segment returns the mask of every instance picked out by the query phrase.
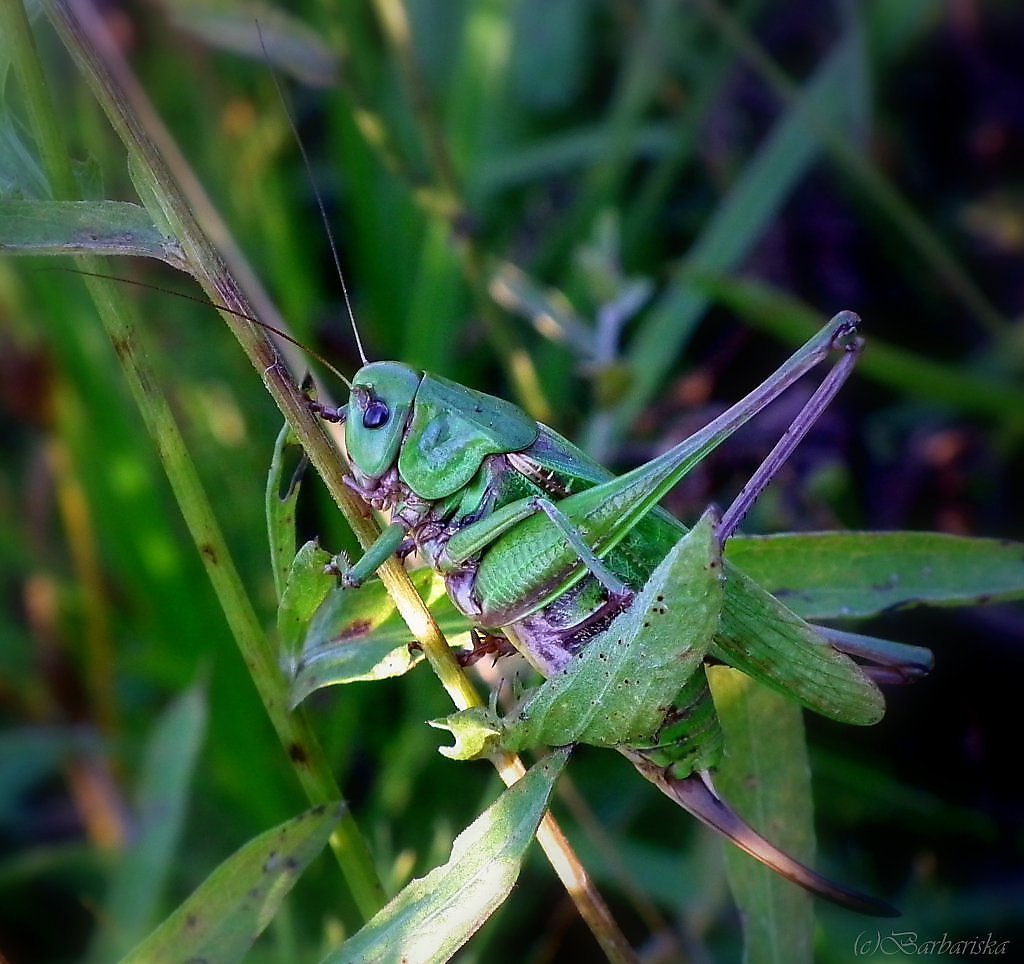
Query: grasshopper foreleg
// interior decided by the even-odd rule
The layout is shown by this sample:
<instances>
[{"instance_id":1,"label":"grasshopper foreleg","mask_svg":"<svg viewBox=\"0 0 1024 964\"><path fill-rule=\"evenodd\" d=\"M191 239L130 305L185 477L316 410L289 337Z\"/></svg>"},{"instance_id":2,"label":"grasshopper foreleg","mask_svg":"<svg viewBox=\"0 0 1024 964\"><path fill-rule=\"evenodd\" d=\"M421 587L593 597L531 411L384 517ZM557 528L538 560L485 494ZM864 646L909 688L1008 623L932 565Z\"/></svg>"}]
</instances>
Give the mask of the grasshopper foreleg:
<instances>
[{"instance_id":1,"label":"grasshopper foreleg","mask_svg":"<svg viewBox=\"0 0 1024 964\"><path fill-rule=\"evenodd\" d=\"M340 585L346 588L357 588L394 554L401 548L407 536L407 526L400 522L391 522L355 564L349 565L348 560L344 555L336 556L325 568L325 572L338 577Z\"/></svg>"},{"instance_id":2,"label":"grasshopper foreleg","mask_svg":"<svg viewBox=\"0 0 1024 964\"><path fill-rule=\"evenodd\" d=\"M344 423L347 417L347 405L338 407L326 406L318 402L310 400L308 404L311 413L326 421L336 423Z\"/></svg>"}]
</instances>

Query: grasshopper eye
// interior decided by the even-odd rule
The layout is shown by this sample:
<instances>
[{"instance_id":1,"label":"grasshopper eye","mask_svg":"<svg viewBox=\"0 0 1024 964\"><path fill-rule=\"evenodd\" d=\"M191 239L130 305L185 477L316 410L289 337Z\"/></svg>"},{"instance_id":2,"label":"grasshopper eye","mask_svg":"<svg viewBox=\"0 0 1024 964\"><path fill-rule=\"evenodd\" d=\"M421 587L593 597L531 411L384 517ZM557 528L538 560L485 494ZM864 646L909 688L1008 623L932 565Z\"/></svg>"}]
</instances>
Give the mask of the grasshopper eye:
<instances>
[{"instance_id":1,"label":"grasshopper eye","mask_svg":"<svg viewBox=\"0 0 1024 964\"><path fill-rule=\"evenodd\" d=\"M390 419L390 409L386 403L378 399L371 399L366 408L363 414L362 421L363 426L368 429L376 429L384 426Z\"/></svg>"}]
</instances>

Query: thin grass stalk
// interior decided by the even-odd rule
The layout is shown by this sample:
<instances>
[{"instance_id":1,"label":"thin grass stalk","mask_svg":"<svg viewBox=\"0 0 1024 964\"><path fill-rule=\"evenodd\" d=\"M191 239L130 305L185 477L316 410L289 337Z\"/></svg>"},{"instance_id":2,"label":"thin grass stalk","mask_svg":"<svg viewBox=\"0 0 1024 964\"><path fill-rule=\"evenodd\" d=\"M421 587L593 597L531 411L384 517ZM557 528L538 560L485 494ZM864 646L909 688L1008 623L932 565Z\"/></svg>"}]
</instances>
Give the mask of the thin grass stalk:
<instances>
[{"instance_id":1,"label":"thin grass stalk","mask_svg":"<svg viewBox=\"0 0 1024 964\"><path fill-rule=\"evenodd\" d=\"M373 108L371 100L360 84L358 62L344 69L341 78L342 89L353 105L355 124L381 162L402 181L425 217L443 222L453 239L465 279L479 317L494 348L495 356L504 368L516 398L532 417L549 422L554 415L531 358L488 294L489 275L488 260L474 234L474 220L467 206L441 125L432 106L413 48L413 37L402 0L375 0L373 7L396 62L410 113L423 142L430 172L418 172L412 163L400 155L384 119ZM334 28L331 39L343 50L343 60L357 62L366 56L365 51L347 42L341 29ZM354 15L341 8L331 12L333 19L343 20Z\"/></svg>"},{"instance_id":2,"label":"thin grass stalk","mask_svg":"<svg viewBox=\"0 0 1024 964\"><path fill-rule=\"evenodd\" d=\"M563 258L566 250L591 233L594 220L606 208L626 207L619 196L630 170L636 145L636 136L661 82L667 53L665 40L670 23L677 13L673 4L653 3L638 7L632 14L637 22L628 24L630 35L607 110L601 151L584 175L582 186L568 215L544 244L533 265L533 270L542 272L553 260ZM620 11L628 22L630 15Z\"/></svg>"},{"instance_id":3,"label":"thin grass stalk","mask_svg":"<svg viewBox=\"0 0 1024 964\"><path fill-rule=\"evenodd\" d=\"M467 209L459 178L415 54L411 29L402 0L375 0L374 6L397 63L406 98L425 147L437 194L442 200L440 210L444 212L479 316L494 347L496 356L503 362L518 398L533 418L547 422L552 420L553 411L544 391L531 358L505 323L498 308L489 295L486 259L474 234L472 215Z\"/></svg>"}]
</instances>

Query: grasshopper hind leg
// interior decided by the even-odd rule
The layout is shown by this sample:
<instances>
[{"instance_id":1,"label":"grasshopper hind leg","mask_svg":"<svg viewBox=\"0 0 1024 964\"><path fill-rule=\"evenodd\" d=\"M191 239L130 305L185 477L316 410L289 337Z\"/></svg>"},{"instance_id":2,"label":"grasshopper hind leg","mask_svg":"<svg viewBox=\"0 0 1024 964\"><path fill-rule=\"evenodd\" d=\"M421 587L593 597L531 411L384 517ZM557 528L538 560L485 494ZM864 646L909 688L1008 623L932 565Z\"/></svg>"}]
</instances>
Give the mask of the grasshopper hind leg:
<instances>
[{"instance_id":1,"label":"grasshopper hind leg","mask_svg":"<svg viewBox=\"0 0 1024 964\"><path fill-rule=\"evenodd\" d=\"M841 322L833 339L832 347L844 353L805 404L783 436L767 456L723 515L719 531L722 546L739 526L748 511L834 398L851 373L861 353L863 342L856 334L859 318L847 311L835 319Z\"/></svg>"},{"instance_id":2,"label":"grasshopper hind leg","mask_svg":"<svg viewBox=\"0 0 1024 964\"><path fill-rule=\"evenodd\" d=\"M739 817L717 793L706 773L696 772L682 779L671 776L665 768L654 764L639 752L623 750L625 754L642 774L664 793L703 823L720 833L745 852L792 882L825 899L859 913L871 916L898 917L900 912L887 902L835 883L777 848Z\"/></svg>"}]
</instances>

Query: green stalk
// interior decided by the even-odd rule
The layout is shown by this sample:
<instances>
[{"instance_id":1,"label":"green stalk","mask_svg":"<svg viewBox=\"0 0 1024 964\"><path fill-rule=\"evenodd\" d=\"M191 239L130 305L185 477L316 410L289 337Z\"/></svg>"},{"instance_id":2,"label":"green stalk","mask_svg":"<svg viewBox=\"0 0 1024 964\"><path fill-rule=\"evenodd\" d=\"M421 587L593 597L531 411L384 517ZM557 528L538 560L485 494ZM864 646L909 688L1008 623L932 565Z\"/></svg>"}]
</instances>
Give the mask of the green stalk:
<instances>
[{"instance_id":1,"label":"green stalk","mask_svg":"<svg viewBox=\"0 0 1024 964\"><path fill-rule=\"evenodd\" d=\"M171 485L228 622L270 718L309 799L316 805L342 798L326 758L303 714L290 713L286 682L230 556L228 549L167 401L142 346L143 337L119 289L97 278L84 278L142 417L155 443ZM57 199L74 200L77 195L76 183L21 2L0 4L0 21L12 43L13 63L25 95L29 118L52 189ZM361 914L368 918L383 904L384 894L367 847L351 814L347 810L330 841ZM99 62L71 13L65 7L48 4L48 11L87 76ZM105 108L120 100L108 75L92 73ZM104 265L97 258L81 257L75 260L81 271L99 273Z\"/></svg>"}]
</instances>

